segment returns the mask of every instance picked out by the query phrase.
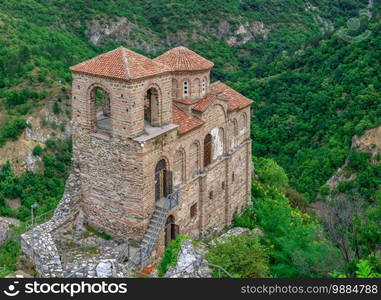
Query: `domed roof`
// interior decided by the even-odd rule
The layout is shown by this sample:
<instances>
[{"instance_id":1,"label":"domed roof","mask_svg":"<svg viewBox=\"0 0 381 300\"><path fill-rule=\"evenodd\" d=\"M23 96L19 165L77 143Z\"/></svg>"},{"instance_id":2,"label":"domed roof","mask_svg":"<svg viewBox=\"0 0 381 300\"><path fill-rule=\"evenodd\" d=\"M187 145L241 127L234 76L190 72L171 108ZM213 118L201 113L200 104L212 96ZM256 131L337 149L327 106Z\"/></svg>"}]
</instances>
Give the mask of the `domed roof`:
<instances>
[{"instance_id":1,"label":"domed roof","mask_svg":"<svg viewBox=\"0 0 381 300\"><path fill-rule=\"evenodd\" d=\"M114 50L100 55L81 63L71 67L70 70L74 72L78 72L88 74L114 78L126 80L135 79L151 76L170 71L169 67L163 65L133 51L123 47L119 47Z\"/></svg>"},{"instance_id":2,"label":"domed roof","mask_svg":"<svg viewBox=\"0 0 381 300\"><path fill-rule=\"evenodd\" d=\"M185 47L181 46L169 50L163 54L153 59L156 63L157 62L161 63L167 66L173 71L190 71L207 70L213 67L214 63L208 60L191 50Z\"/></svg>"}]
</instances>

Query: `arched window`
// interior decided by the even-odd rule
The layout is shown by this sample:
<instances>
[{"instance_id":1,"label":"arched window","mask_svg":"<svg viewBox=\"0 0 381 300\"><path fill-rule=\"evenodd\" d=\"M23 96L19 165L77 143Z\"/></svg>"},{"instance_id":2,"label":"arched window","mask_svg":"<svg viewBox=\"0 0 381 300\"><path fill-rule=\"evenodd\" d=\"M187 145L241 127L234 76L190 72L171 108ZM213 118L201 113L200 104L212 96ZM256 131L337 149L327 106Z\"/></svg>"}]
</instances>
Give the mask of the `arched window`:
<instances>
[{"instance_id":1,"label":"arched window","mask_svg":"<svg viewBox=\"0 0 381 300\"><path fill-rule=\"evenodd\" d=\"M159 124L159 102L158 104L159 99L158 92L156 88L151 88L147 90L144 101L144 119L147 124L154 126L158 126Z\"/></svg>"},{"instance_id":2,"label":"arched window","mask_svg":"<svg viewBox=\"0 0 381 300\"><path fill-rule=\"evenodd\" d=\"M186 98L189 96L189 83L187 80L183 82L183 97Z\"/></svg>"},{"instance_id":3,"label":"arched window","mask_svg":"<svg viewBox=\"0 0 381 300\"><path fill-rule=\"evenodd\" d=\"M199 142L196 141L191 145L189 153L189 162L190 176L193 177L197 175L199 170L200 170L200 149Z\"/></svg>"},{"instance_id":4,"label":"arched window","mask_svg":"<svg viewBox=\"0 0 381 300\"><path fill-rule=\"evenodd\" d=\"M236 119L234 119L233 122L234 132L234 136L237 137L238 137L238 123Z\"/></svg>"},{"instance_id":5,"label":"arched window","mask_svg":"<svg viewBox=\"0 0 381 300\"><path fill-rule=\"evenodd\" d=\"M206 78L203 78L202 81L202 88L201 86L202 95L205 96L206 94Z\"/></svg>"},{"instance_id":6,"label":"arched window","mask_svg":"<svg viewBox=\"0 0 381 300\"><path fill-rule=\"evenodd\" d=\"M183 149L181 149L176 151L175 156L173 171L173 176L174 186L177 186L181 184L185 181L185 157L185 153Z\"/></svg>"},{"instance_id":7,"label":"arched window","mask_svg":"<svg viewBox=\"0 0 381 300\"><path fill-rule=\"evenodd\" d=\"M211 134L207 134L204 140L204 167L206 167L211 163L212 157L212 138Z\"/></svg>"},{"instance_id":8,"label":"arched window","mask_svg":"<svg viewBox=\"0 0 381 300\"><path fill-rule=\"evenodd\" d=\"M241 115L241 125L240 123L241 129L245 129L246 132L246 130L248 125L247 124L247 116L245 112L244 111Z\"/></svg>"},{"instance_id":9,"label":"arched window","mask_svg":"<svg viewBox=\"0 0 381 300\"><path fill-rule=\"evenodd\" d=\"M99 87L94 87L90 93L91 103L93 114L93 124L94 131L99 131L105 133L110 132L112 128L111 125L111 103L109 94L103 89Z\"/></svg>"}]
</instances>

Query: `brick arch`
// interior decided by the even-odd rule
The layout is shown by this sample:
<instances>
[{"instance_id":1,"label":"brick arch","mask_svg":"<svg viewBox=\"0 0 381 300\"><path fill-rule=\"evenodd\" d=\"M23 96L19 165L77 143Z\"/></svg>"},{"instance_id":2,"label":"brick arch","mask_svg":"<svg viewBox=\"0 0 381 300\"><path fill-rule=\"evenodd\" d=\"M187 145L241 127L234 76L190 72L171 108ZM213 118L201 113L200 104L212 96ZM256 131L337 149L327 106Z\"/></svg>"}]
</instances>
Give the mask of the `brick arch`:
<instances>
[{"instance_id":1,"label":"brick arch","mask_svg":"<svg viewBox=\"0 0 381 300\"><path fill-rule=\"evenodd\" d=\"M160 160L164 160L166 164L167 170L171 170L171 165L170 161L167 156L163 155L162 155L157 159L156 159L155 163L155 167L156 165Z\"/></svg>"},{"instance_id":2,"label":"brick arch","mask_svg":"<svg viewBox=\"0 0 381 300\"><path fill-rule=\"evenodd\" d=\"M104 85L98 82L94 82L87 88L86 95L86 100L89 106L89 120L91 128L91 130L95 131L99 130L101 126L98 123L97 113L96 108L95 93L97 89L102 89L105 93L105 101L106 101L103 108L103 112L107 117L109 120L109 130L111 130L112 126L111 109L112 101L111 96L110 89Z\"/></svg>"},{"instance_id":3,"label":"brick arch","mask_svg":"<svg viewBox=\"0 0 381 300\"><path fill-rule=\"evenodd\" d=\"M159 126L162 122L162 93L161 89L159 85L155 83L150 83L144 90L143 96L144 102L143 104L144 108L144 119L147 119L151 125L155 126ZM157 93L157 97L155 100L155 94L152 93Z\"/></svg>"},{"instance_id":4,"label":"brick arch","mask_svg":"<svg viewBox=\"0 0 381 300\"><path fill-rule=\"evenodd\" d=\"M155 201L160 201L163 197L167 197L170 193L172 193L173 188L172 173L169 168L169 161L167 157L163 156L162 156L157 159L157 160L154 165L154 185L155 197Z\"/></svg>"},{"instance_id":5,"label":"brick arch","mask_svg":"<svg viewBox=\"0 0 381 300\"><path fill-rule=\"evenodd\" d=\"M228 119L227 118L227 113L224 106L221 104L214 104L211 108L212 110L216 108L217 106L219 110L220 109L221 109L224 117L224 120Z\"/></svg>"},{"instance_id":6,"label":"brick arch","mask_svg":"<svg viewBox=\"0 0 381 300\"><path fill-rule=\"evenodd\" d=\"M240 121L241 125L240 123L241 128L246 128L247 126L247 116L246 112L242 112L240 116Z\"/></svg>"},{"instance_id":7,"label":"brick arch","mask_svg":"<svg viewBox=\"0 0 381 300\"><path fill-rule=\"evenodd\" d=\"M102 89L111 96L110 89L101 83L99 82L95 82L88 86L86 94L87 100L91 100L91 95L92 91L96 88L100 88Z\"/></svg>"}]
</instances>

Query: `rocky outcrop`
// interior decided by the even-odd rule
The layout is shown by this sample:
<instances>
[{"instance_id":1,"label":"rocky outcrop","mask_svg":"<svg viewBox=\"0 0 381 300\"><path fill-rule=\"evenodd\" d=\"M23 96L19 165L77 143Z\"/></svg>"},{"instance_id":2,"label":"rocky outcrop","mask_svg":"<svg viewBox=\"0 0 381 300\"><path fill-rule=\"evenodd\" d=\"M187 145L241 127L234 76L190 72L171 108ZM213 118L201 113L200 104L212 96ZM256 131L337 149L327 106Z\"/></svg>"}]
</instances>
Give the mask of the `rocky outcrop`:
<instances>
[{"instance_id":1,"label":"rocky outcrop","mask_svg":"<svg viewBox=\"0 0 381 300\"><path fill-rule=\"evenodd\" d=\"M377 155L381 153L381 126L374 128L366 131L362 136L354 136L352 139L352 148L356 149L356 151L369 153L371 156L372 162L375 163L376 161Z\"/></svg>"},{"instance_id":2,"label":"rocky outcrop","mask_svg":"<svg viewBox=\"0 0 381 300\"><path fill-rule=\"evenodd\" d=\"M117 275L116 264L114 260L102 260L104 261L100 261L96 267L96 274L98 278L113 278L117 277Z\"/></svg>"},{"instance_id":3,"label":"rocky outcrop","mask_svg":"<svg viewBox=\"0 0 381 300\"><path fill-rule=\"evenodd\" d=\"M207 262L203 256L195 250L191 240L185 240L181 245L180 251L178 255L177 264L169 269L165 275L165 277L172 278L210 278L212 272L209 267Z\"/></svg>"},{"instance_id":4,"label":"rocky outcrop","mask_svg":"<svg viewBox=\"0 0 381 300\"><path fill-rule=\"evenodd\" d=\"M378 155L381 153L381 126L375 128L367 130L363 135L359 136L353 136L352 141L351 150L353 151L370 153L371 157L371 163L376 164ZM351 172L351 170L347 167L349 162L349 156L346 161L342 167L338 169L334 175L326 182L327 185L331 191L336 190L340 182L348 182L353 180L357 178L357 174ZM327 198L329 201L332 197L339 198L345 198L345 195L340 193L335 194L329 193Z\"/></svg>"},{"instance_id":5,"label":"rocky outcrop","mask_svg":"<svg viewBox=\"0 0 381 300\"><path fill-rule=\"evenodd\" d=\"M1 248L10 236L12 232L12 231L11 227L13 226L18 227L16 226L20 226L20 221L19 221L16 219L5 217L0 217L0 246Z\"/></svg>"},{"instance_id":6,"label":"rocky outcrop","mask_svg":"<svg viewBox=\"0 0 381 300\"><path fill-rule=\"evenodd\" d=\"M45 143L48 139L53 137L61 139L66 139L71 137L72 132L72 128L70 120L67 116L63 114L57 115L53 114L48 108L49 107L45 107L37 113L27 119L27 123L31 126L25 129L25 138L28 140L39 143ZM63 131L61 129L53 130L51 129L52 124L56 124L58 126L61 124L65 124L65 127ZM45 123L47 125L42 125Z\"/></svg>"},{"instance_id":7,"label":"rocky outcrop","mask_svg":"<svg viewBox=\"0 0 381 300\"><path fill-rule=\"evenodd\" d=\"M4 223L0 223L0 247L2 247L8 238L10 233L10 229L8 225Z\"/></svg>"},{"instance_id":8,"label":"rocky outcrop","mask_svg":"<svg viewBox=\"0 0 381 300\"><path fill-rule=\"evenodd\" d=\"M116 20L107 22L101 22L97 20L93 20L88 26L87 34L91 43L95 45L103 45L110 41L115 42L125 42L129 48L136 48L151 52L164 48L163 44L159 38L155 36L152 32L145 28L143 28L130 21L126 17L121 17Z\"/></svg>"},{"instance_id":9,"label":"rocky outcrop","mask_svg":"<svg viewBox=\"0 0 381 300\"><path fill-rule=\"evenodd\" d=\"M262 230L258 227L251 230L247 228L238 227L234 227L218 237L210 241L209 245L213 246L214 245L217 243L222 243L229 240L230 237L245 234L256 234L261 237L263 237L264 234Z\"/></svg>"},{"instance_id":10,"label":"rocky outcrop","mask_svg":"<svg viewBox=\"0 0 381 300\"><path fill-rule=\"evenodd\" d=\"M208 244L198 243L196 248L193 244L191 240L186 240L182 242L176 265L169 268L164 277L175 278L210 278L212 274L210 267L210 265L204 256L208 252L208 248L213 246L217 243L223 243L229 240L230 237L245 234L255 234L261 237L264 235L263 231L259 228L255 228L252 230L240 227L236 227L229 230L225 233L211 240Z\"/></svg>"}]
</instances>

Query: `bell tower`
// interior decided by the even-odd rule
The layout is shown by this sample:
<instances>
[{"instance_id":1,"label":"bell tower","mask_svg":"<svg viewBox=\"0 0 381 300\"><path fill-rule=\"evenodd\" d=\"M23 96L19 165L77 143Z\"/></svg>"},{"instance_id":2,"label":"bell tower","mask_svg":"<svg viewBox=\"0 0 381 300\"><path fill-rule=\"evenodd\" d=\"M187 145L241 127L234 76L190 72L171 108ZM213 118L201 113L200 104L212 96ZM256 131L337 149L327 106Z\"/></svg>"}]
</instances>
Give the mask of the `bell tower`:
<instances>
[{"instance_id":1,"label":"bell tower","mask_svg":"<svg viewBox=\"0 0 381 300\"><path fill-rule=\"evenodd\" d=\"M81 189L82 199L81 206L85 219L96 228L116 236L138 240L142 238L151 212L148 203L144 200L145 178L142 146L139 137L158 127L162 127L172 123L172 88L171 77L169 68L162 64L125 48L121 47L69 68L73 74L72 91L73 149L73 159L78 162L81 173Z\"/></svg>"}]
</instances>

